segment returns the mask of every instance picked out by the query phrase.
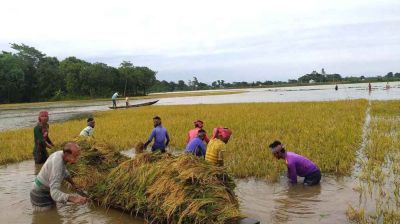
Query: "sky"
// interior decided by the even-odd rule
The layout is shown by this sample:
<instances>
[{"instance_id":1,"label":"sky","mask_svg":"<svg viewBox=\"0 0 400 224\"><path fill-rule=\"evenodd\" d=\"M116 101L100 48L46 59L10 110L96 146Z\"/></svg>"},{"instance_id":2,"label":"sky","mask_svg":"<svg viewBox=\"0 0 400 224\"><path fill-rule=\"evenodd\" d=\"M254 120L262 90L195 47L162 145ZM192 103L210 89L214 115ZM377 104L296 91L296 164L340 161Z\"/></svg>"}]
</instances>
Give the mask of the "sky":
<instances>
[{"instance_id":1,"label":"sky","mask_svg":"<svg viewBox=\"0 0 400 224\"><path fill-rule=\"evenodd\" d=\"M146 1L99 0L95 1L87 0L7 0L0 3L0 50L10 51L10 43L24 43L37 49L50 56L55 56L61 60L71 55L93 63L99 62L118 67L123 60L130 61L137 66L146 66L156 71L158 79L171 81L188 80L195 76L202 82L210 83L215 80L235 81L280 80L296 79L302 75L324 68L327 73L338 73L344 76L367 76L384 75L390 72L400 72L400 0L300 0L260 1L210 0L194 1L190 0Z\"/></svg>"}]
</instances>

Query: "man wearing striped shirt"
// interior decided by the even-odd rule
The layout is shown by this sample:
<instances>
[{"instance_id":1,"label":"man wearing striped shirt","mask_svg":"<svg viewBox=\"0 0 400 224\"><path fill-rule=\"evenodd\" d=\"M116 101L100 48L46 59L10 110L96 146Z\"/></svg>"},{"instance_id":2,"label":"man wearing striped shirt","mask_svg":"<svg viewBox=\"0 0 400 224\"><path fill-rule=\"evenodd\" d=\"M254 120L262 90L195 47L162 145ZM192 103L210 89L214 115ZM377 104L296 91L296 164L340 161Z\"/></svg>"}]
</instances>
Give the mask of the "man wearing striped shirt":
<instances>
[{"instance_id":1,"label":"man wearing striped shirt","mask_svg":"<svg viewBox=\"0 0 400 224\"><path fill-rule=\"evenodd\" d=\"M223 152L226 151L226 145L228 142L232 133L228 128L224 128L220 127L218 128L214 128L213 133L212 139L210 141L207 146L205 160L215 165L222 166L223 166L224 163L223 158Z\"/></svg>"}]
</instances>

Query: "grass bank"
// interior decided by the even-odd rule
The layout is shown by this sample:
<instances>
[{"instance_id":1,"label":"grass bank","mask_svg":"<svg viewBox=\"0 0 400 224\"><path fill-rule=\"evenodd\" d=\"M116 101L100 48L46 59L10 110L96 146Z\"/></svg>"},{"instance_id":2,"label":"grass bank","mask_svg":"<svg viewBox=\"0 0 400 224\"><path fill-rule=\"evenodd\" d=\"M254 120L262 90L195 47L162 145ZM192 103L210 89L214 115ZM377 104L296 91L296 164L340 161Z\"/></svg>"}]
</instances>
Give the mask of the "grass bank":
<instances>
[{"instance_id":1,"label":"grass bank","mask_svg":"<svg viewBox=\"0 0 400 224\"><path fill-rule=\"evenodd\" d=\"M268 150L268 144L275 139L279 139L285 143L288 150L297 152L310 158L317 163L324 173L349 174L354 163L356 151L361 141L361 133L367 104L367 100L355 100L351 101L283 103L261 103L239 104L207 105L156 106L137 108L130 110L111 111L95 113L96 123L95 138L113 145L117 150L121 150L132 147L139 141L145 141L148 137L152 128L152 116L159 115L163 120L163 124L168 130L172 139L171 143L172 147L185 148L187 131L192 128L192 120L199 119L205 120L205 128L210 134L213 127L221 125L233 129L233 134L226 153L226 165L229 171L237 177L248 177L252 176L272 180L276 180L279 174L285 170L284 163L276 161ZM0 164L19 161L32 158L33 132L31 128L0 132ZM85 121L82 119L69 121L62 123L50 124L50 136L54 142L58 143L70 139L79 134L80 130L85 127Z\"/></svg>"}]
</instances>

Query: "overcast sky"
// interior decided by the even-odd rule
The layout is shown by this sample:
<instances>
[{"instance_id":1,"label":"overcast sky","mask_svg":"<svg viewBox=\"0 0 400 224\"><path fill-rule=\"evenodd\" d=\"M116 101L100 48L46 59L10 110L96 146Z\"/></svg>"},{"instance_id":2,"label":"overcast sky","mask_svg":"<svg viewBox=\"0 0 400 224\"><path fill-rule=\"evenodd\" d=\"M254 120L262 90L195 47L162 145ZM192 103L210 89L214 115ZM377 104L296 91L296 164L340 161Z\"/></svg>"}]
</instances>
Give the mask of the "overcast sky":
<instances>
[{"instance_id":1,"label":"overcast sky","mask_svg":"<svg viewBox=\"0 0 400 224\"><path fill-rule=\"evenodd\" d=\"M92 62L101 62L117 67L123 60L127 60L138 66L147 66L158 72L158 78L175 81L181 79L186 81L196 75L200 81L209 83L214 80L223 79L228 81L279 80L295 79L306 73L323 68L329 73L338 73L344 75L383 75L390 71L400 72L400 0L313 0L247 1L203 0L199 1L183 0L151 0L131 1L109 0L105 1L71 0L9 0L0 2L0 49L10 51L9 43L24 43L40 50L50 56L56 56L61 60L71 55Z\"/></svg>"}]
</instances>

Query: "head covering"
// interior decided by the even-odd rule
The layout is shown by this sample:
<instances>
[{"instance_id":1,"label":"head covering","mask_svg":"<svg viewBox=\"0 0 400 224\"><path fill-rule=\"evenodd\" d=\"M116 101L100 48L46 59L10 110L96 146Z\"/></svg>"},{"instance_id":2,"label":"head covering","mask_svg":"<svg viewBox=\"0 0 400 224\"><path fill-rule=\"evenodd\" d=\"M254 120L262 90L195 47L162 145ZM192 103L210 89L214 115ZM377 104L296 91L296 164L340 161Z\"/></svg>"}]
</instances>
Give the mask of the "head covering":
<instances>
[{"instance_id":1,"label":"head covering","mask_svg":"<svg viewBox=\"0 0 400 224\"><path fill-rule=\"evenodd\" d=\"M213 137L211 138L215 138L214 139L218 137L219 136L224 139L231 136L232 132L230 129L221 127L218 127L213 129Z\"/></svg>"},{"instance_id":2,"label":"head covering","mask_svg":"<svg viewBox=\"0 0 400 224\"><path fill-rule=\"evenodd\" d=\"M38 117L38 121L41 122L40 117L47 116L48 118L48 112L46 111L40 111Z\"/></svg>"},{"instance_id":3,"label":"head covering","mask_svg":"<svg viewBox=\"0 0 400 224\"><path fill-rule=\"evenodd\" d=\"M196 127L202 128L203 126L203 121L199 120L198 120L194 121L195 128Z\"/></svg>"}]
</instances>

